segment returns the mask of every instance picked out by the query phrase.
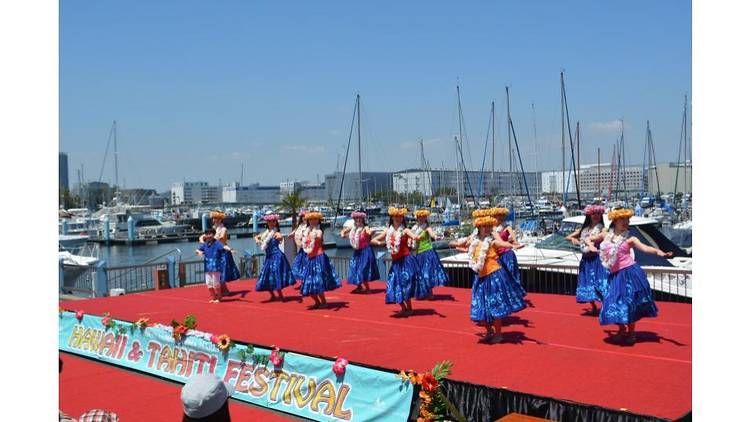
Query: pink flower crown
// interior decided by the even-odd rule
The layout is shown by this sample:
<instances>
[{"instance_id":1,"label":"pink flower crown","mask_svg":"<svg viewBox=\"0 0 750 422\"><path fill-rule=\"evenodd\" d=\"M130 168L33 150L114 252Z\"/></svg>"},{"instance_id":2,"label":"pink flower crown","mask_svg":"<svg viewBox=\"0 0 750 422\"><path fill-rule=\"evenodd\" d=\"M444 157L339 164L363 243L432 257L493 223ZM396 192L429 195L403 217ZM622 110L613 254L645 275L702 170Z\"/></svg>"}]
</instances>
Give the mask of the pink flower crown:
<instances>
[{"instance_id":1,"label":"pink flower crown","mask_svg":"<svg viewBox=\"0 0 750 422\"><path fill-rule=\"evenodd\" d=\"M263 216L263 220L267 222L272 221L278 221L279 219L279 215L277 214L268 214Z\"/></svg>"},{"instance_id":2,"label":"pink flower crown","mask_svg":"<svg viewBox=\"0 0 750 422\"><path fill-rule=\"evenodd\" d=\"M605 212L605 207L600 205L588 205L584 210L584 214L588 216L594 214L604 214Z\"/></svg>"},{"instance_id":3,"label":"pink flower crown","mask_svg":"<svg viewBox=\"0 0 750 422\"><path fill-rule=\"evenodd\" d=\"M360 211L356 211L351 214L351 218L355 219L358 218L366 218L367 216L368 215L364 212Z\"/></svg>"}]
</instances>

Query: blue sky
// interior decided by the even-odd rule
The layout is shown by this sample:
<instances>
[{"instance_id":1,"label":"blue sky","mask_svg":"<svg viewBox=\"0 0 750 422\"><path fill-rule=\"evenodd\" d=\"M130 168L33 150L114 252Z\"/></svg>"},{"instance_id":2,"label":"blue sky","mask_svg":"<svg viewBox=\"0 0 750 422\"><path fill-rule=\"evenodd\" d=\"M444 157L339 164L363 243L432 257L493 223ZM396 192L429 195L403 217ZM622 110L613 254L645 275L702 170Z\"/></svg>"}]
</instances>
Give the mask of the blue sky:
<instances>
[{"instance_id":1,"label":"blue sky","mask_svg":"<svg viewBox=\"0 0 750 422\"><path fill-rule=\"evenodd\" d=\"M650 119L658 161L676 160L684 95L691 90L691 6L689 1L438 1L348 2L150 1L104 2L88 0L60 2L60 147L69 154L70 180L75 181L82 163L86 180L98 180L111 122L118 120L119 173L126 186L166 189L175 181L205 180L213 184L238 180L244 162L244 181L274 184L287 179L316 180L333 171L346 143L356 93L362 94L363 169L397 170L420 165L416 139L425 139L426 156L433 166L456 166L452 136L458 132L455 85L458 76L473 168L480 166L492 100L496 101L498 148L496 168L507 168L507 135L504 85L511 85L511 110L525 168L557 169L560 165L560 69L565 73L571 120L582 122L582 163L596 162L596 147L602 149L602 161L609 161L619 130L618 119L624 118L628 162L641 165L646 121ZM534 155L531 102L535 102L538 154ZM102 180L114 182L114 165L109 155Z\"/></svg>"}]
</instances>

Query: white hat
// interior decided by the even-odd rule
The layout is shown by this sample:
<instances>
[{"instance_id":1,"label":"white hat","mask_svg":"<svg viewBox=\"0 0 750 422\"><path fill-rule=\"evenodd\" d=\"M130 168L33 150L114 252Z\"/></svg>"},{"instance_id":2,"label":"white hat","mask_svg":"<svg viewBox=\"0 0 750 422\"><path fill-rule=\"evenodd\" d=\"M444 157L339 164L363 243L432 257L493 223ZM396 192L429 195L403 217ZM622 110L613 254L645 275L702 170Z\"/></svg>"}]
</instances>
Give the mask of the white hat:
<instances>
[{"instance_id":1,"label":"white hat","mask_svg":"<svg viewBox=\"0 0 750 422\"><path fill-rule=\"evenodd\" d=\"M234 393L234 387L222 381L213 374L205 373L193 375L183 387L181 393L181 398L185 415L192 418L201 418L209 416L220 410L227 400Z\"/></svg>"}]
</instances>

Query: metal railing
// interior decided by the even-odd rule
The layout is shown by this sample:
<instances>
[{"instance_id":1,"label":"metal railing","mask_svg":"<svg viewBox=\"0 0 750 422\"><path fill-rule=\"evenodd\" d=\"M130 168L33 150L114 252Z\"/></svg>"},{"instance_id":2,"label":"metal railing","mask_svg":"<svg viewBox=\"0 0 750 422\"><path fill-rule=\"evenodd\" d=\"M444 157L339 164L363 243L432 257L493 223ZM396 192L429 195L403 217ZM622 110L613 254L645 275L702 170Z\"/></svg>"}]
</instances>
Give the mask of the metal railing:
<instances>
[{"instance_id":1,"label":"metal railing","mask_svg":"<svg viewBox=\"0 0 750 422\"><path fill-rule=\"evenodd\" d=\"M82 270L75 270L70 267L62 269L63 273L63 284L60 291L65 294L73 294L79 296L94 297L96 271L95 268L89 267Z\"/></svg>"}]
</instances>

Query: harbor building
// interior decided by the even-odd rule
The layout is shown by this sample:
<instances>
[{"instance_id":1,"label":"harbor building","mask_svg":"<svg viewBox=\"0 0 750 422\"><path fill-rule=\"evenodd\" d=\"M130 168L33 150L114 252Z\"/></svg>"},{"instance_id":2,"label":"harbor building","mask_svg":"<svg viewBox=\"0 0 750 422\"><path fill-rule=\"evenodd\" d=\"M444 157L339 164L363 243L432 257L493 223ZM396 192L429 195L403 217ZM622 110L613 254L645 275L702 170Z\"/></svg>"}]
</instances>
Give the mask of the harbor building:
<instances>
[{"instance_id":1,"label":"harbor building","mask_svg":"<svg viewBox=\"0 0 750 422\"><path fill-rule=\"evenodd\" d=\"M280 203L281 197L281 191L279 186L262 186L258 183L242 186L237 182L226 185L222 187L222 203L254 204L276 204Z\"/></svg>"},{"instance_id":2,"label":"harbor building","mask_svg":"<svg viewBox=\"0 0 750 422\"><path fill-rule=\"evenodd\" d=\"M643 169L639 166L631 166L620 168L618 184L618 171L609 163L602 163L601 165L593 164L581 165L577 176L581 194L595 195L605 194L611 190L617 190L621 192L640 192L642 188L646 191L649 183L643 179ZM566 170L565 181L561 171L550 171L542 172L542 192L546 194L556 193L560 194L565 191L575 194L576 188L573 173ZM567 185L567 189L564 188L563 182Z\"/></svg>"},{"instance_id":3,"label":"harbor building","mask_svg":"<svg viewBox=\"0 0 750 422\"><path fill-rule=\"evenodd\" d=\"M510 195L525 195L527 184L530 195L535 196L541 185L541 174L537 172L525 172L526 183L522 172L488 172L472 171L458 172L454 170L416 169L407 169L393 173L393 190L401 194L418 192L427 197L437 196L446 192L451 192L454 196L458 184L461 196L467 198L473 194L477 196L484 196L501 194Z\"/></svg>"},{"instance_id":4,"label":"harbor building","mask_svg":"<svg viewBox=\"0 0 750 422\"><path fill-rule=\"evenodd\" d=\"M299 192L301 197L310 202L322 203L327 200L325 183L313 183L306 181L286 181L280 183L280 193L282 197L295 191Z\"/></svg>"},{"instance_id":5,"label":"harbor building","mask_svg":"<svg viewBox=\"0 0 750 422\"><path fill-rule=\"evenodd\" d=\"M171 191L171 205L206 204L217 203L221 202L221 193L218 186L209 186L207 182L198 181L200 182L177 182L172 184Z\"/></svg>"},{"instance_id":6,"label":"harbor building","mask_svg":"<svg viewBox=\"0 0 750 422\"><path fill-rule=\"evenodd\" d=\"M675 163L673 162L657 164L649 169L648 176L648 191L652 194L657 194L657 189L661 193L692 193L692 164L689 160L687 163ZM657 181L657 173L658 175L658 184Z\"/></svg>"},{"instance_id":7,"label":"harbor building","mask_svg":"<svg viewBox=\"0 0 750 422\"><path fill-rule=\"evenodd\" d=\"M70 190L69 181L68 158L67 153L61 152L59 154L59 190Z\"/></svg>"},{"instance_id":8,"label":"harbor building","mask_svg":"<svg viewBox=\"0 0 750 422\"><path fill-rule=\"evenodd\" d=\"M338 172L331 174L325 175L325 181L324 185L325 193L325 200L338 200L340 189L342 201L356 201L361 197L365 199L372 194L379 192L389 192L393 190L393 172L369 172L362 172L362 180L360 185L359 172L347 172L343 180L343 188L342 185L342 173ZM360 187L361 185L361 196L360 193Z\"/></svg>"}]
</instances>

